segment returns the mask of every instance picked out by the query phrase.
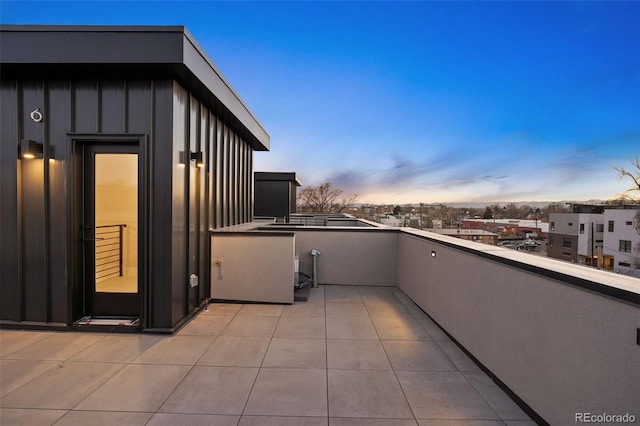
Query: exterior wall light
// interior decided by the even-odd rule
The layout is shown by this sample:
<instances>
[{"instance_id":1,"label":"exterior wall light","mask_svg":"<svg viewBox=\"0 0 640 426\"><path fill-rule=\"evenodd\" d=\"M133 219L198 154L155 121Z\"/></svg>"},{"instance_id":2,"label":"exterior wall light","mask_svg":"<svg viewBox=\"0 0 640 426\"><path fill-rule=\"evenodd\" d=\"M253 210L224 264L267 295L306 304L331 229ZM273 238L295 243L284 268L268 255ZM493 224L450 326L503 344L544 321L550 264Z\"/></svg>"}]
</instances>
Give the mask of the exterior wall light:
<instances>
[{"instance_id":1,"label":"exterior wall light","mask_svg":"<svg viewBox=\"0 0 640 426\"><path fill-rule=\"evenodd\" d=\"M191 152L190 154L190 158L191 160L195 160L196 164L196 167L200 167L200 168L204 166L203 158L203 154L202 151L199 151L195 152Z\"/></svg>"},{"instance_id":2,"label":"exterior wall light","mask_svg":"<svg viewBox=\"0 0 640 426\"><path fill-rule=\"evenodd\" d=\"M20 150L21 157L26 159L43 158L43 144L32 140L22 140Z\"/></svg>"}]
</instances>

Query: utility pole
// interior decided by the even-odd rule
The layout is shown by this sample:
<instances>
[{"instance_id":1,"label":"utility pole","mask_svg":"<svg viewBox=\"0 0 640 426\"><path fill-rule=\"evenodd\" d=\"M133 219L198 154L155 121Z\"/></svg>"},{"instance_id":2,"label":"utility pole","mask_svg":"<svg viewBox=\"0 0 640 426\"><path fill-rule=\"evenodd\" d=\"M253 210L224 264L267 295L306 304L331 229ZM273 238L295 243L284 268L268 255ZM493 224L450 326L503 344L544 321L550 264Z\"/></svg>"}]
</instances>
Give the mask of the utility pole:
<instances>
[{"instance_id":1,"label":"utility pole","mask_svg":"<svg viewBox=\"0 0 640 426\"><path fill-rule=\"evenodd\" d=\"M591 266L593 266L594 250L594 222L591 222Z\"/></svg>"}]
</instances>

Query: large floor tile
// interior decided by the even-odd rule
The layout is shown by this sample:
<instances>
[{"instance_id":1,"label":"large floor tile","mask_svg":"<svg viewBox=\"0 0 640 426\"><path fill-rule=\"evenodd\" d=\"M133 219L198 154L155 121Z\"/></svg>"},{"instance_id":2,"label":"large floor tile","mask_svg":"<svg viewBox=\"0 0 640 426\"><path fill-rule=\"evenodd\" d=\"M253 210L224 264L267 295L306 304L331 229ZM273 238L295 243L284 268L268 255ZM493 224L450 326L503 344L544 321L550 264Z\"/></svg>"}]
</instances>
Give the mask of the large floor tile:
<instances>
[{"instance_id":1,"label":"large floor tile","mask_svg":"<svg viewBox=\"0 0 640 426\"><path fill-rule=\"evenodd\" d=\"M445 420L423 419L418 419L418 425L421 426L504 426L503 422L495 420Z\"/></svg>"},{"instance_id":2,"label":"large floor tile","mask_svg":"<svg viewBox=\"0 0 640 426\"><path fill-rule=\"evenodd\" d=\"M286 416L327 416L327 385L326 370L318 369L262 368L257 378L244 412L245 415Z\"/></svg>"},{"instance_id":3,"label":"large floor tile","mask_svg":"<svg viewBox=\"0 0 640 426\"><path fill-rule=\"evenodd\" d=\"M392 287L391 290L394 295L397 299L401 303L407 307L416 305L414 303L403 291L396 287Z\"/></svg>"},{"instance_id":4,"label":"large floor tile","mask_svg":"<svg viewBox=\"0 0 640 426\"><path fill-rule=\"evenodd\" d=\"M330 417L368 417L379 418L412 419L413 415L393 372L376 370L328 370L329 399L329 411Z\"/></svg>"},{"instance_id":5,"label":"large floor tile","mask_svg":"<svg viewBox=\"0 0 640 426\"><path fill-rule=\"evenodd\" d=\"M64 410L54 410L32 409L22 409L0 408L0 425L7 426L17 425L34 426L51 426L68 411Z\"/></svg>"},{"instance_id":6,"label":"large floor tile","mask_svg":"<svg viewBox=\"0 0 640 426\"><path fill-rule=\"evenodd\" d=\"M124 366L120 364L104 363L75 363L63 362L45 372L0 400L0 405L4 407L23 408L68 409L73 408Z\"/></svg>"},{"instance_id":7,"label":"large floor tile","mask_svg":"<svg viewBox=\"0 0 640 426\"><path fill-rule=\"evenodd\" d=\"M330 418L329 426L417 426L417 422L412 419L390 419L368 418Z\"/></svg>"},{"instance_id":8,"label":"large floor tile","mask_svg":"<svg viewBox=\"0 0 640 426\"><path fill-rule=\"evenodd\" d=\"M326 335L325 324L325 318L307 318L302 320L286 317L288 318L281 318L274 333L274 337L285 338L283 337L298 338L317 338L324 339Z\"/></svg>"},{"instance_id":9,"label":"large floor tile","mask_svg":"<svg viewBox=\"0 0 640 426\"><path fill-rule=\"evenodd\" d=\"M260 367L264 358L267 348L269 347L270 339L266 337L247 337L225 336L219 336L198 361L198 365L219 366L256 367Z\"/></svg>"},{"instance_id":10,"label":"large floor tile","mask_svg":"<svg viewBox=\"0 0 640 426\"><path fill-rule=\"evenodd\" d=\"M467 355L454 342L449 340L450 341L437 341L437 343L442 350L447 356L456 366L460 371L467 372L480 372L481 370L479 366Z\"/></svg>"},{"instance_id":11,"label":"large floor tile","mask_svg":"<svg viewBox=\"0 0 640 426\"><path fill-rule=\"evenodd\" d=\"M147 425L145 426L238 426L239 416L218 415L196 414L183 414L161 413L155 413Z\"/></svg>"},{"instance_id":12,"label":"large floor tile","mask_svg":"<svg viewBox=\"0 0 640 426\"><path fill-rule=\"evenodd\" d=\"M192 320L179 331L176 335L183 336L216 336L220 334L233 318L233 315L212 315L209 311L209 315L200 315Z\"/></svg>"},{"instance_id":13,"label":"large floor tile","mask_svg":"<svg viewBox=\"0 0 640 426\"><path fill-rule=\"evenodd\" d=\"M130 364L89 396L75 408L79 410L112 411L149 412L156 411L189 371L190 367L174 365L138 365Z\"/></svg>"},{"instance_id":14,"label":"large floor tile","mask_svg":"<svg viewBox=\"0 0 640 426\"><path fill-rule=\"evenodd\" d=\"M425 319L421 320L418 320L418 322L425 330L430 337L435 341L452 341L449 337L433 320L429 319Z\"/></svg>"},{"instance_id":15,"label":"large floor tile","mask_svg":"<svg viewBox=\"0 0 640 426\"><path fill-rule=\"evenodd\" d=\"M480 394L489 405L499 416L502 420L530 420L529 416L490 378L483 372L465 372L464 375L471 384Z\"/></svg>"},{"instance_id":16,"label":"large floor tile","mask_svg":"<svg viewBox=\"0 0 640 426\"><path fill-rule=\"evenodd\" d=\"M54 333L45 332L23 331L6 331L0 330L0 357L3 358L36 342L49 336Z\"/></svg>"},{"instance_id":17,"label":"large floor tile","mask_svg":"<svg viewBox=\"0 0 640 426\"><path fill-rule=\"evenodd\" d=\"M457 372L395 371L416 418L428 419L487 420L499 419L496 414L469 383L461 373Z\"/></svg>"},{"instance_id":18,"label":"large floor tile","mask_svg":"<svg viewBox=\"0 0 640 426\"><path fill-rule=\"evenodd\" d=\"M316 288L311 288L309 296L307 300L307 303L321 303L325 302L325 286L319 286Z\"/></svg>"},{"instance_id":19,"label":"large floor tile","mask_svg":"<svg viewBox=\"0 0 640 426\"><path fill-rule=\"evenodd\" d=\"M357 286L324 286L325 294L325 302L340 303L363 303L362 297L361 297L359 292Z\"/></svg>"},{"instance_id":20,"label":"large floor tile","mask_svg":"<svg viewBox=\"0 0 640 426\"><path fill-rule=\"evenodd\" d=\"M240 420L238 426L327 426L328 419L325 417L290 417L268 416L243 416Z\"/></svg>"},{"instance_id":21,"label":"large floor tile","mask_svg":"<svg viewBox=\"0 0 640 426\"><path fill-rule=\"evenodd\" d=\"M368 318L359 317L341 318L333 318L327 317L326 322L327 338L338 339L371 339L378 340L379 338L371 320Z\"/></svg>"},{"instance_id":22,"label":"large floor tile","mask_svg":"<svg viewBox=\"0 0 640 426\"><path fill-rule=\"evenodd\" d=\"M408 322L415 320L411 314L407 310L404 305L397 302L393 304L389 303L382 303L366 304L366 308L370 316L374 321L379 320L403 320Z\"/></svg>"},{"instance_id":23,"label":"large floor tile","mask_svg":"<svg viewBox=\"0 0 640 426\"><path fill-rule=\"evenodd\" d=\"M221 334L227 336L248 337L272 337L279 320L279 317L266 316L235 316Z\"/></svg>"},{"instance_id":24,"label":"large floor tile","mask_svg":"<svg viewBox=\"0 0 640 426\"><path fill-rule=\"evenodd\" d=\"M323 339L281 338L273 338L263 362L262 367L310 368L315 369L326 369L327 365L326 346L326 341Z\"/></svg>"},{"instance_id":25,"label":"large floor tile","mask_svg":"<svg viewBox=\"0 0 640 426\"><path fill-rule=\"evenodd\" d=\"M406 304L405 306L408 312L412 315L414 319L419 320L419 321L428 320L432 321L431 319L423 310L413 303L409 304Z\"/></svg>"},{"instance_id":26,"label":"large floor tile","mask_svg":"<svg viewBox=\"0 0 640 426\"><path fill-rule=\"evenodd\" d=\"M376 304L380 303L387 304L399 303L398 299L394 295L390 287L382 287L362 286L358 286L358 290L365 304Z\"/></svg>"},{"instance_id":27,"label":"large floor tile","mask_svg":"<svg viewBox=\"0 0 640 426\"><path fill-rule=\"evenodd\" d=\"M72 333L53 333L48 336L4 357L10 359L56 360L61 361L66 360L72 356L89 347L105 337L104 335L98 334Z\"/></svg>"},{"instance_id":28,"label":"large floor tile","mask_svg":"<svg viewBox=\"0 0 640 426\"><path fill-rule=\"evenodd\" d=\"M129 362L160 340L160 336L121 334L123 335L112 335L108 336L68 359L72 361L103 362L108 362L125 363Z\"/></svg>"},{"instance_id":29,"label":"large floor tile","mask_svg":"<svg viewBox=\"0 0 640 426\"><path fill-rule=\"evenodd\" d=\"M323 303L296 302L292 305L288 305L284 307L282 314L282 318L295 318L299 319L306 318L325 318L325 307Z\"/></svg>"},{"instance_id":30,"label":"large floor tile","mask_svg":"<svg viewBox=\"0 0 640 426\"><path fill-rule=\"evenodd\" d=\"M387 370L391 370L391 365L380 341L376 340L331 339L327 339L327 364L329 369L351 369L355 370L360 369Z\"/></svg>"},{"instance_id":31,"label":"large floor tile","mask_svg":"<svg viewBox=\"0 0 640 426\"><path fill-rule=\"evenodd\" d=\"M138 356L132 362L138 364L163 364L186 365L192 365L196 363L216 338L212 336L173 336L169 338L164 338Z\"/></svg>"},{"instance_id":32,"label":"large floor tile","mask_svg":"<svg viewBox=\"0 0 640 426\"><path fill-rule=\"evenodd\" d=\"M408 370L417 371L421 370L428 371L456 371L456 367L447 357L442 351L435 341L413 341L387 340L382 342L394 370Z\"/></svg>"},{"instance_id":33,"label":"large floor tile","mask_svg":"<svg viewBox=\"0 0 640 426\"><path fill-rule=\"evenodd\" d=\"M170 413L213 414L238 415L242 413L249 394L251 390L258 372L258 368L196 366L189 373L158 411Z\"/></svg>"},{"instance_id":34,"label":"large floor tile","mask_svg":"<svg viewBox=\"0 0 640 426\"><path fill-rule=\"evenodd\" d=\"M26 383L57 365L58 361L19 360L0 360L0 397L4 396L15 390Z\"/></svg>"},{"instance_id":35,"label":"large floor tile","mask_svg":"<svg viewBox=\"0 0 640 426\"><path fill-rule=\"evenodd\" d=\"M369 314L364 304L360 303L342 303L326 302L326 317L340 318L359 317L369 318Z\"/></svg>"},{"instance_id":36,"label":"large floor tile","mask_svg":"<svg viewBox=\"0 0 640 426\"><path fill-rule=\"evenodd\" d=\"M98 411L70 411L54 424L57 426L103 426L112 425L141 426L145 426L151 417L152 413L111 412Z\"/></svg>"},{"instance_id":37,"label":"large floor tile","mask_svg":"<svg viewBox=\"0 0 640 426\"><path fill-rule=\"evenodd\" d=\"M425 331L416 320L400 318L392 319L383 319L379 318L373 318L373 322L380 339L385 340L431 340L430 336Z\"/></svg>"},{"instance_id":38,"label":"large floor tile","mask_svg":"<svg viewBox=\"0 0 640 426\"><path fill-rule=\"evenodd\" d=\"M275 316L277 317L281 315L283 310L284 305L270 304L246 304L238 311L237 316L243 316L247 315L254 316Z\"/></svg>"},{"instance_id":39,"label":"large floor tile","mask_svg":"<svg viewBox=\"0 0 640 426\"><path fill-rule=\"evenodd\" d=\"M198 314L198 317L204 316L215 315L223 315L234 316L244 305L240 303L221 303L215 302L208 305L208 311L203 311Z\"/></svg>"},{"instance_id":40,"label":"large floor tile","mask_svg":"<svg viewBox=\"0 0 640 426\"><path fill-rule=\"evenodd\" d=\"M240 416L217 415L197 414L182 414L160 413L156 413L146 426L237 426Z\"/></svg>"}]
</instances>

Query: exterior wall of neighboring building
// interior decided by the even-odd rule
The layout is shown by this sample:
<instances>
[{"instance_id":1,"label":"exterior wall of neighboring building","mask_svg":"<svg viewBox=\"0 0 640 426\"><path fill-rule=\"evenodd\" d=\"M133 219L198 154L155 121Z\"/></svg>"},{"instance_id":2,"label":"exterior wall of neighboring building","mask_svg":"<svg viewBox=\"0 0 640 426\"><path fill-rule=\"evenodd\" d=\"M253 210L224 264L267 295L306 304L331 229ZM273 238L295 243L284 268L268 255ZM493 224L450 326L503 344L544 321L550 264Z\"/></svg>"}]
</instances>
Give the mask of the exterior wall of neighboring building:
<instances>
[{"instance_id":1,"label":"exterior wall of neighboring building","mask_svg":"<svg viewBox=\"0 0 640 426\"><path fill-rule=\"evenodd\" d=\"M482 230L466 229L434 229L427 231L438 233L438 234L450 236L466 240L484 243L485 244L497 245L498 241L498 235L494 233Z\"/></svg>"},{"instance_id":2,"label":"exterior wall of neighboring building","mask_svg":"<svg viewBox=\"0 0 640 426\"><path fill-rule=\"evenodd\" d=\"M463 219L463 228L468 229L482 229L488 231L497 233L504 237L520 237L529 234L535 234L539 237L546 238L549 231L549 224L540 220L514 219L467 219Z\"/></svg>"},{"instance_id":3,"label":"exterior wall of neighboring building","mask_svg":"<svg viewBox=\"0 0 640 426\"><path fill-rule=\"evenodd\" d=\"M547 256L550 257L574 262L578 262L578 251L579 213L550 213L549 218L549 234L547 250Z\"/></svg>"},{"instance_id":4,"label":"exterior wall of neighboring building","mask_svg":"<svg viewBox=\"0 0 640 426\"><path fill-rule=\"evenodd\" d=\"M619 210L605 210L603 219L604 225L604 254L613 257L611 264L613 271L624 274L632 275L640 277L640 235L637 230L638 226L636 219L638 210L632 209L621 209Z\"/></svg>"},{"instance_id":5,"label":"exterior wall of neighboring building","mask_svg":"<svg viewBox=\"0 0 640 426\"><path fill-rule=\"evenodd\" d=\"M593 266L598 266L598 258L602 257L603 240L604 236L603 221L603 215L598 213L578 213L578 238L577 245L578 263Z\"/></svg>"},{"instance_id":6,"label":"exterior wall of neighboring building","mask_svg":"<svg viewBox=\"0 0 640 426\"><path fill-rule=\"evenodd\" d=\"M386 215L379 218L380 223L387 226L395 227L399 227L403 226L405 221L403 217L401 216Z\"/></svg>"}]
</instances>

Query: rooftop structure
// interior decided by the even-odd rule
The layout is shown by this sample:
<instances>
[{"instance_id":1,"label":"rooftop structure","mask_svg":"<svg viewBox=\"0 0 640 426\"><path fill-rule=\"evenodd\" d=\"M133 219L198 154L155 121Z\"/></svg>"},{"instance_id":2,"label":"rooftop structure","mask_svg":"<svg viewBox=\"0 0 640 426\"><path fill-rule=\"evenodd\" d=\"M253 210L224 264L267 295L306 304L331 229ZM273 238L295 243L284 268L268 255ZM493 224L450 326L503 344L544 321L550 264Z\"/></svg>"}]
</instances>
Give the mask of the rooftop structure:
<instances>
[{"instance_id":1,"label":"rooftop structure","mask_svg":"<svg viewBox=\"0 0 640 426\"><path fill-rule=\"evenodd\" d=\"M28 323L68 328L102 317L121 317L140 329L169 332L180 327L209 297L209 230L253 220L253 151L269 150L269 135L185 27L33 26L1 26L0 31L0 61L2 100L0 158L2 173L0 214L1 240L1 318L6 325Z\"/></svg>"}]
</instances>

